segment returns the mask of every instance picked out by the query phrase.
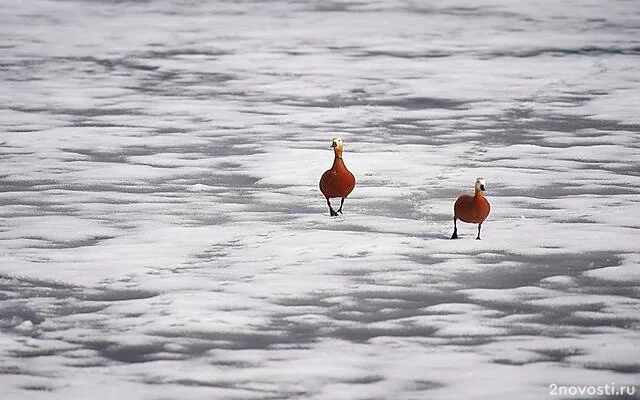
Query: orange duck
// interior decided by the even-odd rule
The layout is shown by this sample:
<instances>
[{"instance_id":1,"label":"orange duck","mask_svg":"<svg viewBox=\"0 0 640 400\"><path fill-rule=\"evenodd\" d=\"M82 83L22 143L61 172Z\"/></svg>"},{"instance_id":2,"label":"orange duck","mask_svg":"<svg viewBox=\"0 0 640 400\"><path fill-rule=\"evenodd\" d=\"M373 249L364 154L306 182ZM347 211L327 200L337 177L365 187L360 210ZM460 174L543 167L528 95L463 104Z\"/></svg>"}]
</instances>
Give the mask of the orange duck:
<instances>
[{"instance_id":1,"label":"orange duck","mask_svg":"<svg viewBox=\"0 0 640 400\"><path fill-rule=\"evenodd\" d=\"M335 155L333 164L330 169L323 173L319 183L320 190L327 200L331 216L336 216L340 213L342 213L342 209L345 198L351 193L355 186L355 177L346 167L342 158L343 148L343 140L337 137L332 139L332 147ZM337 212L333 209L330 202L330 198L336 198L341 197L340 207Z\"/></svg>"},{"instance_id":2,"label":"orange duck","mask_svg":"<svg viewBox=\"0 0 640 400\"><path fill-rule=\"evenodd\" d=\"M464 222L478 224L478 233L476 239L480 240L481 225L490 213L490 205L488 201L484 196L485 186L485 180L481 177L477 177L475 184L475 195L464 194L458 197L454 205L454 216L453 220L454 224L454 230L451 239L458 239L456 222L458 218Z\"/></svg>"}]
</instances>

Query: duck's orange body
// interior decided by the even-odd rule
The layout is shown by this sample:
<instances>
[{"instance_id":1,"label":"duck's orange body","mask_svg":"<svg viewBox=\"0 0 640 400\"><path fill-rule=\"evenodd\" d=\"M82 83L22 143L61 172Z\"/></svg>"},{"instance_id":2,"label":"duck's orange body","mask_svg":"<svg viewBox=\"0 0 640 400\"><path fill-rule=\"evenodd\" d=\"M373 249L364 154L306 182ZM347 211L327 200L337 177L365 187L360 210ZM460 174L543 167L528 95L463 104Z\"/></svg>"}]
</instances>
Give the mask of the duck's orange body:
<instances>
[{"instance_id":1,"label":"duck's orange body","mask_svg":"<svg viewBox=\"0 0 640 400\"><path fill-rule=\"evenodd\" d=\"M356 181L354 176L346 167L342 158L343 146L342 140L338 138L334 138L332 144L334 151L334 161L332 167L328 170L324 172L320 180L319 185L320 190L327 200L331 216L335 216L342 212L342 208L345 198L351 193L355 186ZM337 198L341 198L341 203L338 212L334 211L330 203L330 198Z\"/></svg>"},{"instance_id":2,"label":"duck's orange body","mask_svg":"<svg viewBox=\"0 0 640 400\"><path fill-rule=\"evenodd\" d=\"M464 194L458 197L454 204L454 231L452 236L452 240L458 238L456 220L459 219L464 222L478 224L478 233L476 239L480 240L480 232L482 224L486 219L490 212L490 205L488 201L484 196L485 185L483 177L476 180L475 190L475 194L473 195Z\"/></svg>"}]
</instances>

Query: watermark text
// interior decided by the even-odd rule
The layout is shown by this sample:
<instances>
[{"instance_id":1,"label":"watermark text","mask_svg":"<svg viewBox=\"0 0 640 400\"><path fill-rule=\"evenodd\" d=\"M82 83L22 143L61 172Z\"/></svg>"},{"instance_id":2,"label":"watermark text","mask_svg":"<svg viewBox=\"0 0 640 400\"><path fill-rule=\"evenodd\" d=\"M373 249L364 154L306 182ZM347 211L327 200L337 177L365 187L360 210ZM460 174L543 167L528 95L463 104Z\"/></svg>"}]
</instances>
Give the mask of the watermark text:
<instances>
[{"instance_id":1,"label":"watermark text","mask_svg":"<svg viewBox=\"0 0 640 400\"><path fill-rule=\"evenodd\" d=\"M639 389L632 385L616 385L615 383L599 385L560 385L553 383L549 385L549 395L552 396L609 396L623 396L628 395L632 396L640 392L640 389Z\"/></svg>"}]
</instances>

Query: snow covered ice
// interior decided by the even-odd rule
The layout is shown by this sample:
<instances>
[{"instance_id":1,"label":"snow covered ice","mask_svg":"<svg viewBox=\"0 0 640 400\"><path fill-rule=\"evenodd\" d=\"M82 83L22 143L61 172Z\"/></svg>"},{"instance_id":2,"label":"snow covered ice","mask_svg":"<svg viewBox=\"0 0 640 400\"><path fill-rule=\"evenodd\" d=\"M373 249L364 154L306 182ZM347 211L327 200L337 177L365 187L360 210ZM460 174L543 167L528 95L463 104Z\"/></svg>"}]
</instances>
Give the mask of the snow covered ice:
<instances>
[{"instance_id":1,"label":"snow covered ice","mask_svg":"<svg viewBox=\"0 0 640 400\"><path fill-rule=\"evenodd\" d=\"M551 399L550 386L638 385L634 396L609 395L609 399L640 397L640 63L640 9L634 1L527 2L469 1L421 2L384 0L368 2L284 1L145 1L38 0L0 3L0 385L3 399ZM317 182L334 158L329 146L334 135L345 139L344 161L358 180L339 217L331 218ZM458 223L459 240L451 240L453 203L459 194L472 191L476 176L484 176L492 209L477 242L475 225Z\"/></svg>"}]
</instances>

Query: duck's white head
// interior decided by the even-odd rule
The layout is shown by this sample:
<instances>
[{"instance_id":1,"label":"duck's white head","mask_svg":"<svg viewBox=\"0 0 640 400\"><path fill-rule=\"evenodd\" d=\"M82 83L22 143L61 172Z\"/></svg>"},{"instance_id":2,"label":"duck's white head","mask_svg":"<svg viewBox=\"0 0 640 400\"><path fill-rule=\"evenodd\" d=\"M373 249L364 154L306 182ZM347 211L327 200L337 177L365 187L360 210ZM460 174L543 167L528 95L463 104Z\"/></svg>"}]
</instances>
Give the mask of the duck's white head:
<instances>
[{"instance_id":1,"label":"duck's white head","mask_svg":"<svg viewBox=\"0 0 640 400\"><path fill-rule=\"evenodd\" d=\"M332 143L331 148L335 148L341 150L342 150L343 146L343 141L342 139L338 137L334 137L333 139L332 137Z\"/></svg>"},{"instance_id":2,"label":"duck's white head","mask_svg":"<svg viewBox=\"0 0 640 400\"><path fill-rule=\"evenodd\" d=\"M478 192L478 191L483 192L485 191L485 180L483 177L479 177L476 179L475 186L475 191Z\"/></svg>"}]
</instances>

